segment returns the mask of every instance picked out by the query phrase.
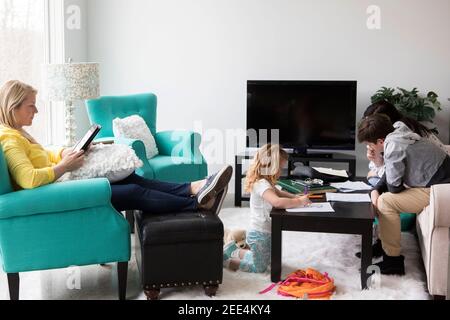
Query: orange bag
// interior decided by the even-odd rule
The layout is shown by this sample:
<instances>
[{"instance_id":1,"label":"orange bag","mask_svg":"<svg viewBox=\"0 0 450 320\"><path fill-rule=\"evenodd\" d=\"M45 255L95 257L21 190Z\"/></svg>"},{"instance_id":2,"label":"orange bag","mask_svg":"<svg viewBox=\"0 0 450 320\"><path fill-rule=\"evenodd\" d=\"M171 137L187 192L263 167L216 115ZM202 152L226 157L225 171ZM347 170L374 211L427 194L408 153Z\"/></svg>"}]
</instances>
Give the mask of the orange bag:
<instances>
[{"instance_id":1,"label":"orange bag","mask_svg":"<svg viewBox=\"0 0 450 320\"><path fill-rule=\"evenodd\" d=\"M273 285L259 293L262 294L267 293L277 285L279 285L278 292L279 295L304 299L328 299L331 297L335 290L334 280L329 277L327 273L322 274L316 270L310 268L305 271L303 270L298 270L288 276L286 280Z\"/></svg>"}]
</instances>

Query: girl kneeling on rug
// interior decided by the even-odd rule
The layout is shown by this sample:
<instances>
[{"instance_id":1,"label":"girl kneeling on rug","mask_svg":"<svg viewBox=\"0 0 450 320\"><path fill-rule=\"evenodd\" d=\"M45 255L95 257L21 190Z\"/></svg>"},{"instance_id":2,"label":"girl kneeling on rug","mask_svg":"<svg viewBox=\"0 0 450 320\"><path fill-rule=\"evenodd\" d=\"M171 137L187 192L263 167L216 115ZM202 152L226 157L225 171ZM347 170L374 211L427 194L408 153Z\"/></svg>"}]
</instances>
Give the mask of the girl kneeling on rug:
<instances>
[{"instance_id":1,"label":"girl kneeling on rug","mask_svg":"<svg viewBox=\"0 0 450 320\"><path fill-rule=\"evenodd\" d=\"M224 266L229 268L235 271L239 269L246 272L261 273L265 272L270 263L271 253L271 220L270 215L272 208L285 209L295 208L309 205L310 203L308 196L300 196L291 194L277 189L275 185L281 174L282 169L286 164L288 160L288 155L279 145L269 144L262 147L255 156L247 174L245 187L245 191L251 193L250 200L251 225L247 233L247 240L250 250L244 249L239 249L234 241L224 245Z\"/></svg>"}]
</instances>

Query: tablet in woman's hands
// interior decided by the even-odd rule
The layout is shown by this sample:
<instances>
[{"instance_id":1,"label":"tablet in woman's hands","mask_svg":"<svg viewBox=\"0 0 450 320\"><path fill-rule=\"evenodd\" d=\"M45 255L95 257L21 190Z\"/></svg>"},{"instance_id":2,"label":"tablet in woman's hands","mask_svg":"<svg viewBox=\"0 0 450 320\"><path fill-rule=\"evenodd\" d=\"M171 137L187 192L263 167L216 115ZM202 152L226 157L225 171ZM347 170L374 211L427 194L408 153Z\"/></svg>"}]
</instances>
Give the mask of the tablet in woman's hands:
<instances>
[{"instance_id":1,"label":"tablet in woman's hands","mask_svg":"<svg viewBox=\"0 0 450 320\"><path fill-rule=\"evenodd\" d=\"M98 133L101 129L101 125L93 125L81 140L73 147L73 151L78 152L82 150L86 152L88 148Z\"/></svg>"}]
</instances>

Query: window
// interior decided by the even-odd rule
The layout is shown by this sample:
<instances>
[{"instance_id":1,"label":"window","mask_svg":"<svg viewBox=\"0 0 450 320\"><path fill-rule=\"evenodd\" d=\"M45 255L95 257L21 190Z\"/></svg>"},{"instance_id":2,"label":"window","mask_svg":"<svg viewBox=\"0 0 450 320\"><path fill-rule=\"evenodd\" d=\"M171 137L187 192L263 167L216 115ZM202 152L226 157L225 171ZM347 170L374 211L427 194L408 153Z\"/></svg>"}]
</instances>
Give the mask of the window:
<instances>
[{"instance_id":1,"label":"window","mask_svg":"<svg viewBox=\"0 0 450 320\"><path fill-rule=\"evenodd\" d=\"M56 47L60 52L64 41L52 41L52 33L63 30L54 27L63 16L63 11L58 11L58 6L62 5L62 1L50 0L0 0L0 84L13 79L22 81L31 85L42 93L42 66L50 61L50 57L55 55ZM32 128L24 128L42 145L52 144L52 115L50 105L43 100L42 94L38 94L37 104L39 112L36 116ZM60 62L55 58L51 58L52 62Z\"/></svg>"}]
</instances>

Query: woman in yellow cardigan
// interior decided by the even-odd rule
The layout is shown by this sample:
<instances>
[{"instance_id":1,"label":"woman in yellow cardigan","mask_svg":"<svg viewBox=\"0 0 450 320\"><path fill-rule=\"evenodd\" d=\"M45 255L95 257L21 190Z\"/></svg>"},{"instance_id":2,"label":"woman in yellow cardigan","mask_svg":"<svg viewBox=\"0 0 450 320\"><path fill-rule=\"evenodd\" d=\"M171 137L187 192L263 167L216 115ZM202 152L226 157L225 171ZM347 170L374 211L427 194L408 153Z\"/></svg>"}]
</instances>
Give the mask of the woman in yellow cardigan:
<instances>
[{"instance_id":1,"label":"woman in yellow cardigan","mask_svg":"<svg viewBox=\"0 0 450 320\"><path fill-rule=\"evenodd\" d=\"M22 127L31 126L35 115L38 111L36 105L37 91L29 85L14 80L6 83L0 90L0 142L8 167L13 184L16 189L31 189L53 183L64 174L76 170L82 166L84 159L84 151L75 152L70 149L61 149L57 152L45 150L32 136L25 131ZM177 184L145 179L134 174L121 181L112 184L112 204L118 211L133 210L140 210L151 213L158 213L205 210L219 214L225 195L225 189L232 177L232 169L229 165L217 173L204 180L191 183ZM220 199L216 198L220 194Z\"/></svg>"}]
</instances>

